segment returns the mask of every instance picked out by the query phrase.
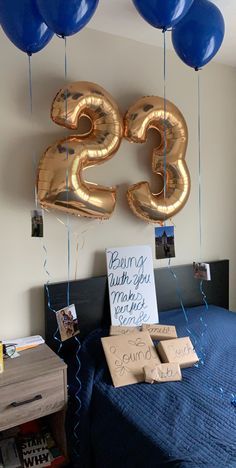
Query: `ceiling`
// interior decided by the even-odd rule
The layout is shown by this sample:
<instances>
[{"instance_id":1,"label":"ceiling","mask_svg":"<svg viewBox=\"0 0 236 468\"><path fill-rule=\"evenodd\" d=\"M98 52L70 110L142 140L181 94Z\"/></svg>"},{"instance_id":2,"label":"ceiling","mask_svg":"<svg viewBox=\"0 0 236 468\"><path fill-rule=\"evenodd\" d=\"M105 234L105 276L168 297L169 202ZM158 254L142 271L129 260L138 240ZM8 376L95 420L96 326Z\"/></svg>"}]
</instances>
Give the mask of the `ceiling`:
<instances>
[{"instance_id":1,"label":"ceiling","mask_svg":"<svg viewBox=\"0 0 236 468\"><path fill-rule=\"evenodd\" d=\"M97 10L93 18L89 23L89 27L96 30L105 32L136 40L145 43L162 47L163 41L162 35L160 31L152 27L142 19L136 10L131 0L100 0ZM236 66L236 0L214 0L213 2L220 8L225 20L226 30L224 42L215 59L223 63ZM168 48L172 48L170 37L168 38Z\"/></svg>"}]
</instances>

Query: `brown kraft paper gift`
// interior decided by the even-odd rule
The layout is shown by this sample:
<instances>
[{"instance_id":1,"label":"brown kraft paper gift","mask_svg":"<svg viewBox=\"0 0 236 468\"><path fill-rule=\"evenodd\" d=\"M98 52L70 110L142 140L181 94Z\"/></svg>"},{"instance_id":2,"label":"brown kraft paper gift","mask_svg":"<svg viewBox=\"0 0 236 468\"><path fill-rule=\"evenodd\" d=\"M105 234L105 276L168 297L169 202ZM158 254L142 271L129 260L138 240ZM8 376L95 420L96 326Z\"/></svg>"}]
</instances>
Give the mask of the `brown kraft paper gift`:
<instances>
[{"instance_id":1,"label":"brown kraft paper gift","mask_svg":"<svg viewBox=\"0 0 236 468\"><path fill-rule=\"evenodd\" d=\"M139 327L134 327L116 326L112 326L111 324L110 329L110 336L115 336L119 335L128 334L136 333L140 331Z\"/></svg>"},{"instance_id":2,"label":"brown kraft paper gift","mask_svg":"<svg viewBox=\"0 0 236 468\"><path fill-rule=\"evenodd\" d=\"M143 324L142 327L142 331L148 331L152 339L157 340L167 340L177 338L177 335L175 326L168 325L154 324Z\"/></svg>"},{"instance_id":3,"label":"brown kraft paper gift","mask_svg":"<svg viewBox=\"0 0 236 468\"><path fill-rule=\"evenodd\" d=\"M199 359L194 349L191 341L189 337L185 337L183 338L179 338L171 340L160 341L157 347L158 352L163 362L175 362L179 363L180 367L183 368L191 367L200 360Z\"/></svg>"},{"instance_id":4,"label":"brown kraft paper gift","mask_svg":"<svg viewBox=\"0 0 236 468\"><path fill-rule=\"evenodd\" d=\"M148 332L137 332L130 335L126 335L112 336L101 338L102 344L113 383L115 387L120 387L145 381L143 368L146 366L154 367L158 364L160 364L160 360L158 356L154 345Z\"/></svg>"},{"instance_id":5,"label":"brown kraft paper gift","mask_svg":"<svg viewBox=\"0 0 236 468\"><path fill-rule=\"evenodd\" d=\"M178 363L163 363L158 365L153 368L148 367L150 366L146 366L144 367L145 377L145 381L149 383L153 383L155 382L159 383L164 382L181 381L182 380L182 376L180 367Z\"/></svg>"}]
</instances>

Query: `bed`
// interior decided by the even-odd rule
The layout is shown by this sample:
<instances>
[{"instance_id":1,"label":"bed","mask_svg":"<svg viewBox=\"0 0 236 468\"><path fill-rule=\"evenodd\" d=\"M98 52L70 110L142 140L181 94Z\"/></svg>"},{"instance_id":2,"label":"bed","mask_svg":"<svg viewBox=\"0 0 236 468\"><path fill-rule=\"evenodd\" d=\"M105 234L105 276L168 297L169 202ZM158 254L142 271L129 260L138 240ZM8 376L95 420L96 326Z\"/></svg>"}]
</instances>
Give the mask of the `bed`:
<instances>
[{"instance_id":1,"label":"bed","mask_svg":"<svg viewBox=\"0 0 236 468\"><path fill-rule=\"evenodd\" d=\"M70 283L71 302L75 303L77 312L81 325L81 337L82 345L80 354L81 366L80 378L82 386L79 394L82 404L79 414L76 414L76 394L78 397L78 383L75 377L76 371L76 340L68 340L60 351L61 355L69 364L69 385L70 401L67 424L72 450L77 442L72 428L77 425L79 439L76 451L72 454L75 467L119 468L168 467L236 467L236 409L232 402L236 389L236 342L235 337L236 315L228 310L229 261L211 262L212 281L204 284L209 306L208 311L203 303L198 281L193 279L191 265L175 267L171 273L168 268L155 270L160 318L160 322L167 324L175 324L179 337L188 335L197 336L196 351L202 356L203 364L197 367L183 370L183 381L152 385L144 383L115 389L112 385L102 348L100 337L108 335L109 317L109 304L106 277L94 278ZM54 315L49 307L57 309L65 306L68 283L60 283L49 286L49 299L45 287L46 340L53 349L58 349L58 344L54 337L56 324ZM179 305L178 291L180 287L188 318L188 324ZM173 271L178 279L179 288L174 278Z\"/></svg>"}]
</instances>

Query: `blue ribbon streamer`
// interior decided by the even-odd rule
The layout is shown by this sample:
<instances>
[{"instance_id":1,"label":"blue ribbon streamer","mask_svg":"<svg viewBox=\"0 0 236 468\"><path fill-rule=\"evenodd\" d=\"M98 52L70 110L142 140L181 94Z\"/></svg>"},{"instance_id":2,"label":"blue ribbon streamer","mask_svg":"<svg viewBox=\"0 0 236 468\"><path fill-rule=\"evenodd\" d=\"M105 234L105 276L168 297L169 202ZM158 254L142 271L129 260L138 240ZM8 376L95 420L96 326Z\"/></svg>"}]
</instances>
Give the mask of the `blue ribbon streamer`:
<instances>
[{"instance_id":1,"label":"blue ribbon streamer","mask_svg":"<svg viewBox=\"0 0 236 468\"><path fill-rule=\"evenodd\" d=\"M198 202L199 224L199 237L200 257L201 259L202 241L202 187L201 164L201 94L200 77L200 73L198 70ZM201 356L200 363L204 366L206 356L206 352L205 352L203 343L205 334L207 329L207 325L202 316L201 315L200 320L203 330L201 333ZM208 309L208 305L206 296L203 290L203 281L200 281L200 291L207 311Z\"/></svg>"},{"instance_id":2,"label":"blue ribbon streamer","mask_svg":"<svg viewBox=\"0 0 236 468\"><path fill-rule=\"evenodd\" d=\"M178 283L178 279L177 276L171 267L171 258L169 258L168 263L168 267L176 283L176 291L179 298L182 310L185 318L186 324L186 329L191 337L193 338L195 344L194 349L197 343L197 338L189 326L189 322L188 317L183 301L180 288ZM235 409L236 407L236 395L234 394L229 394L229 392L227 392L221 387L219 387L213 388L211 384L207 383L208 387L212 392L216 391L220 396L222 400L224 399L231 402L231 404ZM200 359L200 363L204 366L204 362L205 354L202 348L201 347L200 353L198 352ZM205 306L207 311L209 307L206 298L206 296L203 290L202 284L200 284L201 290L204 297ZM200 366L196 363L194 367L198 367ZM203 331L202 336L202 338L204 333ZM202 318L201 316L200 321ZM206 323L205 326L207 327Z\"/></svg>"},{"instance_id":3,"label":"blue ribbon streamer","mask_svg":"<svg viewBox=\"0 0 236 468\"><path fill-rule=\"evenodd\" d=\"M52 311L55 315L56 314L56 310L52 308L51 303L49 288L50 280L50 274L48 270L48 255L46 246L43 243L43 248L45 256L44 262L43 264L44 270L48 278L48 279L45 286L47 294L47 301L48 309ZM54 333L53 332L53 337L56 342L59 343L59 347L58 348L57 353L59 356L60 351L62 347L62 343L60 339L58 338L59 330L58 325L57 327Z\"/></svg>"},{"instance_id":4,"label":"blue ribbon streamer","mask_svg":"<svg viewBox=\"0 0 236 468\"><path fill-rule=\"evenodd\" d=\"M28 72L29 92L29 102L30 118L32 129L32 133L33 131L33 97L32 78L32 64L31 60L32 56L28 55ZM35 181L34 188L34 198L36 210L38 207L38 199L36 182ZM37 168L37 164L35 150L33 150L33 165L35 174L36 174Z\"/></svg>"},{"instance_id":5,"label":"blue ribbon streamer","mask_svg":"<svg viewBox=\"0 0 236 468\"><path fill-rule=\"evenodd\" d=\"M200 291L202 295L204 304L205 304L206 309L208 312L209 306L207 301L207 297L203 289L203 280L201 280L200 283Z\"/></svg>"},{"instance_id":6,"label":"blue ribbon streamer","mask_svg":"<svg viewBox=\"0 0 236 468\"><path fill-rule=\"evenodd\" d=\"M76 414L77 418L78 418L74 428L74 435L77 443L79 442L79 438L78 429L80 424L79 415L81 408L82 405L81 400L79 396L82 386L79 377L81 366L79 355L81 349L81 345L80 340L79 340L76 335L75 340L78 344L76 353L77 367L76 377L77 383L77 389L75 395L77 402L77 407ZM78 453L75 454L78 455Z\"/></svg>"},{"instance_id":7,"label":"blue ribbon streamer","mask_svg":"<svg viewBox=\"0 0 236 468\"><path fill-rule=\"evenodd\" d=\"M77 421L74 427L73 431L74 437L76 441L76 447L74 447L74 452L78 460L79 454L77 450L77 446L79 441L79 437L78 430L80 422L79 418L79 414L81 409L81 401L79 396L81 389L81 382L79 377L81 366L80 358L79 357L81 346L80 340L75 335L75 340L77 343L76 359L77 363L77 367L76 376L77 386L75 396L77 403L76 415ZM67 271L68 275L67 288L67 305L70 306L70 274L71 254L70 256L71 248L71 228L70 223L69 214L67 214L67 254ZM66 177L67 207L69 200L69 172L68 168L69 162L69 152L67 146L66 151L67 164ZM67 46L66 37L64 37L64 64L65 80L65 84L67 84ZM67 103L68 95L67 86L66 91L65 108L66 120L68 113L68 101Z\"/></svg>"},{"instance_id":8,"label":"blue ribbon streamer","mask_svg":"<svg viewBox=\"0 0 236 468\"><path fill-rule=\"evenodd\" d=\"M221 387L215 387L214 389L210 383L208 383L208 388L213 392L217 392L220 396L222 400L224 399L231 402L232 406L236 407L236 395L233 394L229 394L229 392L227 392ZM204 338L208 327L206 322L203 317L201 315L200 319L203 329L201 333L201 357L200 362L203 366L205 364L206 352L204 348ZM200 287L199 285L200 290L205 306L206 313L208 312L209 308L206 295L203 288L203 280L200 281Z\"/></svg>"},{"instance_id":9,"label":"blue ribbon streamer","mask_svg":"<svg viewBox=\"0 0 236 468\"><path fill-rule=\"evenodd\" d=\"M201 93L200 78L200 74L198 71L198 176L199 182L198 193L199 213L199 236L200 248L200 252L201 254L202 242L202 192L202 187L201 166Z\"/></svg>"},{"instance_id":10,"label":"blue ribbon streamer","mask_svg":"<svg viewBox=\"0 0 236 468\"><path fill-rule=\"evenodd\" d=\"M67 260L67 275L68 279L67 284L67 306L71 305L70 304L70 241L71 237L70 228L70 223L69 216L67 213L67 253L68 251ZM67 41L65 36L64 39L64 68L65 80L65 84L67 84ZM67 165L66 176L66 182L67 202L67 206L68 208L69 196L69 175L68 164ZM68 92L66 87L65 96L66 94L65 105L65 112L66 118L67 120L68 110ZM66 146L66 154L67 164L68 162L69 164L69 153L67 145Z\"/></svg>"},{"instance_id":11,"label":"blue ribbon streamer","mask_svg":"<svg viewBox=\"0 0 236 468\"><path fill-rule=\"evenodd\" d=\"M48 263L47 258L48 257L47 250L47 249L44 243L43 247L45 258L44 257L43 267L45 272L48 279L46 283L47 301L49 311L50 309L55 315L56 311L51 307L50 292L49 294L50 275L47 264ZM28 55L28 67L29 89L29 99L30 111L31 123L33 126L33 98L32 75L32 68L31 57L32 56ZM59 339L57 335L59 334L59 329L57 326L57 328L53 335L54 340L58 343L59 343L59 346L57 352L59 355L62 345L61 340ZM35 204L37 210L38 204L37 189L36 182L34 188L35 200ZM35 151L33 155L33 160L35 172L36 173L37 164L36 162L36 158Z\"/></svg>"},{"instance_id":12,"label":"blue ribbon streamer","mask_svg":"<svg viewBox=\"0 0 236 468\"><path fill-rule=\"evenodd\" d=\"M186 329L189 334L193 339L195 347L196 347L197 342L197 338L189 326L189 321L187 313L185 309L182 297L181 292L179 285L177 276L176 274L171 267L171 258L169 258L168 263L168 268L174 279L176 284L176 292L178 296L180 302L181 308L183 312L186 323Z\"/></svg>"},{"instance_id":13,"label":"blue ribbon streamer","mask_svg":"<svg viewBox=\"0 0 236 468\"><path fill-rule=\"evenodd\" d=\"M163 89L164 93L164 198L166 198L166 176L167 160L166 162L167 156L167 146L166 127L166 33L164 30L163 34L164 44L164 54L163 73L163 78L164 84Z\"/></svg>"},{"instance_id":14,"label":"blue ribbon streamer","mask_svg":"<svg viewBox=\"0 0 236 468\"><path fill-rule=\"evenodd\" d=\"M30 114L32 118L33 109L33 105L32 88L32 72L31 61L31 57L32 56L28 55L28 63L29 81L29 96L30 110Z\"/></svg>"},{"instance_id":15,"label":"blue ribbon streamer","mask_svg":"<svg viewBox=\"0 0 236 468\"><path fill-rule=\"evenodd\" d=\"M65 80L65 84L67 84L67 39L65 35L64 40L64 70ZM68 91L66 87L65 93L66 97L65 102L65 107L66 119L67 117L67 113L68 111L67 106L68 102L67 104Z\"/></svg>"},{"instance_id":16,"label":"blue ribbon streamer","mask_svg":"<svg viewBox=\"0 0 236 468\"><path fill-rule=\"evenodd\" d=\"M201 156L201 90L200 73L198 70L198 195L199 227L199 238L200 256L201 260L202 242L202 179ZM204 338L207 328L207 324L203 316L200 319L203 330L201 333L201 354L203 355L203 359L201 360L201 364L204 365L206 356L206 353L204 349ZM205 306L207 312L209 308L206 295L203 289L203 280L201 280L199 288Z\"/></svg>"},{"instance_id":17,"label":"blue ribbon streamer","mask_svg":"<svg viewBox=\"0 0 236 468\"><path fill-rule=\"evenodd\" d=\"M206 352L204 346L204 340L206 332L208 327L206 321L204 320L204 316L201 316L200 319L201 324L202 328L201 337L201 353L202 357L200 361L203 366L205 364ZM203 301L205 305L206 312L208 312L209 308L207 300L207 297L203 289L203 280L201 280L199 285L201 296L202 294Z\"/></svg>"}]
</instances>

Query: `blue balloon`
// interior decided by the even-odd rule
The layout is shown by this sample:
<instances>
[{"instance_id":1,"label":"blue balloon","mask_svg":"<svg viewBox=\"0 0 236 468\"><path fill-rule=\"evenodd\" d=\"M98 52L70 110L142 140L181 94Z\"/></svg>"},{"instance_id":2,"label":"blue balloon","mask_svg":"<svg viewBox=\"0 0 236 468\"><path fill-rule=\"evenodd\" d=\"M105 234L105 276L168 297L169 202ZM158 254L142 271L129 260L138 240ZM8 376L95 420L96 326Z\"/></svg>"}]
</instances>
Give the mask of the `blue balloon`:
<instances>
[{"instance_id":1,"label":"blue balloon","mask_svg":"<svg viewBox=\"0 0 236 468\"><path fill-rule=\"evenodd\" d=\"M45 21L49 28L59 35L63 37L72 35L76 33L84 27L89 21L95 12L98 4L98 0L37 0L37 4L40 12Z\"/></svg>"},{"instance_id":2,"label":"blue balloon","mask_svg":"<svg viewBox=\"0 0 236 468\"><path fill-rule=\"evenodd\" d=\"M51 39L53 35L53 32L49 30L38 11L35 0L0 0L0 23L5 33L14 45L29 55L39 51L45 47Z\"/></svg>"},{"instance_id":3,"label":"blue balloon","mask_svg":"<svg viewBox=\"0 0 236 468\"><path fill-rule=\"evenodd\" d=\"M194 0L133 0L134 5L142 17L150 24L155 27L159 29L165 30L177 24L186 14L193 3Z\"/></svg>"},{"instance_id":4,"label":"blue balloon","mask_svg":"<svg viewBox=\"0 0 236 468\"><path fill-rule=\"evenodd\" d=\"M221 46L224 37L225 29L224 19L219 9L211 2L207 0L195 0L191 8L188 13L178 25L172 30L172 40L175 51L184 63L197 70L207 64L216 54Z\"/></svg>"}]
</instances>

